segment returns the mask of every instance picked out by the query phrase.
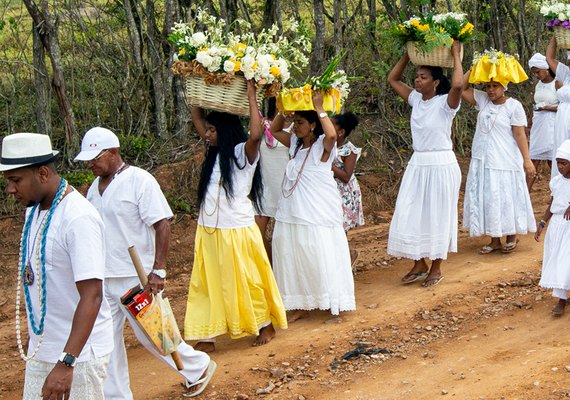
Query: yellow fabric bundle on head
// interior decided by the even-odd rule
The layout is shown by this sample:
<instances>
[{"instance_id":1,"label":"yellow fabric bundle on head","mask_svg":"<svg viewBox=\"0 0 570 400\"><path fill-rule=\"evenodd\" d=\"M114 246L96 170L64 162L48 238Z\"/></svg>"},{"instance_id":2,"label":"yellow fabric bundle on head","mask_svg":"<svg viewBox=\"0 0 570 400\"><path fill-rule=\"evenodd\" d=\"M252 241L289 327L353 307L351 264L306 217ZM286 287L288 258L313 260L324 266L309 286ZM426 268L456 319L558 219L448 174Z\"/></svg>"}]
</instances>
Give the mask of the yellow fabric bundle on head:
<instances>
[{"instance_id":1,"label":"yellow fabric bundle on head","mask_svg":"<svg viewBox=\"0 0 570 400\"><path fill-rule=\"evenodd\" d=\"M499 83L506 87L508 83L519 83L529 79L523 68L515 57L492 49L491 51L486 50L483 54L475 54L473 65L469 79L469 83L479 84L494 81Z\"/></svg>"}]
</instances>

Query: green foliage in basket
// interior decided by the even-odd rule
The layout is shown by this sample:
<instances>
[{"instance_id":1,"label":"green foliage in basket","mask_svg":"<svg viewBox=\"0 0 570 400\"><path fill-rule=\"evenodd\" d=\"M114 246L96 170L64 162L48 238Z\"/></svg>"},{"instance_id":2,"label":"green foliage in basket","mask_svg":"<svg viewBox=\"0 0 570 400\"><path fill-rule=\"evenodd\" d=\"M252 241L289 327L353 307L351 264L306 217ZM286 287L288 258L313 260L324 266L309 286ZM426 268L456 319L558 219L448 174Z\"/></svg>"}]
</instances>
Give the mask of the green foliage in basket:
<instances>
[{"instance_id":1,"label":"green foliage in basket","mask_svg":"<svg viewBox=\"0 0 570 400\"><path fill-rule=\"evenodd\" d=\"M419 51L428 52L438 47L450 47L455 40L462 42L469 40L473 34L474 26L467 19L466 14L453 13L437 14L431 12L427 14L420 14L420 17L415 16L402 23L393 25L391 32L403 45L409 41L417 42Z\"/></svg>"},{"instance_id":2,"label":"green foliage in basket","mask_svg":"<svg viewBox=\"0 0 570 400\"><path fill-rule=\"evenodd\" d=\"M341 61L346 54L346 50L333 58L320 76L310 78L308 83L313 90L319 90L326 91L331 89L335 89L339 91L342 102L347 98L350 91L349 82L349 78L343 69L337 69Z\"/></svg>"}]
</instances>

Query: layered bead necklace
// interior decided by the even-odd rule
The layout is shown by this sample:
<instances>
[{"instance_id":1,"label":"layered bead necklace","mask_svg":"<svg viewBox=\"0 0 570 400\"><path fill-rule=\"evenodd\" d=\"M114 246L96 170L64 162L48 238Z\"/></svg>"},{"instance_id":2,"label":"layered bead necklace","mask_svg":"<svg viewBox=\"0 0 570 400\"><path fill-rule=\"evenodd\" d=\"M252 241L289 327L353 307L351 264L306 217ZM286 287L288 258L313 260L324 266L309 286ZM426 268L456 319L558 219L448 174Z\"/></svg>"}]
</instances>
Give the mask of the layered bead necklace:
<instances>
[{"instance_id":1,"label":"layered bead necklace","mask_svg":"<svg viewBox=\"0 0 570 400\"><path fill-rule=\"evenodd\" d=\"M31 210L25 223L21 238L20 252L19 257L19 270L17 278L16 305L16 336L20 357L25 361L27 361L35 356L42 344L44 335L44 324L46 312L47 297L45 258L46 251L47 233L55 210L57 206L63 199L68 188L68 184L66 180L62 178L53 201L49 209L41 222L35 237L29 255L28 250L30 231L36 210L40 207L37 203ZM20 311L21 287L23 286L29 321L34 334L40 336L39 340L33 352L29 357L25 354L21 338ZM29 288L33 283L37 280L40 314L39 325L36 325L36 320L31 301ZM30 259L35 249L35 272L31 265ZM39 244L36 248L36 240L39 234Z\"/></svg>"}]
</instances>

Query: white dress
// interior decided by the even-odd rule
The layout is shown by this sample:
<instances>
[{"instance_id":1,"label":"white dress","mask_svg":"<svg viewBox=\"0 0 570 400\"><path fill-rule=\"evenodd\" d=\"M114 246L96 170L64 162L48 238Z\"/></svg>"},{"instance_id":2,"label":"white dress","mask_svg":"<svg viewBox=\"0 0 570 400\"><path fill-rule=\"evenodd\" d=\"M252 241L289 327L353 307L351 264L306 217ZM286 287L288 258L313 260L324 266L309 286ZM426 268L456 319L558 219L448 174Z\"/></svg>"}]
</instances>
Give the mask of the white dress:
<instances>
[{"instance_id":1,"label":"white dress","mask_svg":"<svg viewBox=\"0 0 570 400\"><path fill-rule=\"evenodd\" d=\"M271 217L275 217L278 202L281 195L281 185L286 166L289 160L289 155L288 148L275 139L273 141L274 143L271 147L268 143L267 138L264 134L264 138L260 146L260 166L263 185L262 210L261 215Z\"/></svg>"},{"instance_id":2,"label":"white dress","mask_svg":"<svg viewBox=\"0 0 570 400\"><path fill-rule=\"evenodd\" d=\"M413 89L407 101L412 106L411 127L414 152L403 176L398 195L394 214L390 225L387 250L390 255L416 260L426 257L433 259L447 259L448 252L457 252L458 212L457 207L461 177L461 173L452 147L451 136L451 127L453 119L459 108L451 109L447 102L448 95L438 95L424 102L421 94Z\"/></svg>"},{"instance_id":3,"label":"white dress","mask_svg":"<svg viewBox=\"0 0 570 400\"><path fill-rule=\"evenodd\" d=\"M539 285L546 288L570 290L570 265L568 261L570 258L570 221L564 219L563 215L569 205L570 197L570 179L565 178L560 174L551 180L550 187L553 199L550 209L553 215L550 219L544 243L544 253L541 278Z\"/></svg>"},{"instance_id":4,"label":"white dress","mask_svg":"<svg viewBox=\"0 0 570 400\"><path fill-rule=\"evenodd\" d=\"M297 139L294 133L291 137L290 153L292 158L287 165L277 212L272 244L273 270L286 310L311 310L315 309L328 310L335 316L342 311L355 310L354 285L348 243L343 227L343 214L341 198L330 166L336 156L336 144L327 161L322 162L321 158L324 150L323 135L309 148L301 149L295 154Z\"/></svg>"},{"instance_id":5,"label":"white dress","mask_svg":"<svg viewBox=\"0 0 570 400\"><path fill-rule=\"evenodd\" d=\"M555 118L554 143L553 149L557 149L561 145L563 141L570 138L570 68L560 61L556 71L556 80L562 81L563 85L557 92L559 103ZM551 174L552 178L560 174L556 165L556 161L553 153L553 160Z\"/></svg>"},{"instance_id":6,"label":"white dress","mask_svg":"<svg viewBox=\"0 0 570 400\"><path fill-rule=\"evenodd\" d=\"M533 114L532 127L530 133L530 158L533 160L552 160L554 153L554 135L556 112L535 110ZM555 85L555 80L549 83L538 82L535 89L534 99L535 103L538 107L551 106L558 106L558 100Z\"/></svg>"},{"instance_id":7,"label":"white dress","mask_svg":"<svg viewBox=\"0 0 570 400\"><path fill-rule=\"evenodd\" d=\"M476 130L472 145L472 157L467 178L464 203L463 226L470 231L470 236L482 236L501 237L506 235L525 234L536 230L534 216L523 168L523 159L512 131L512 126L526 126L526 117L521 103L509 97L504 104L496 105L491 102L485 92L475 89L474 94L476 107L479 111Z\"/></svg>"}]
</instances>

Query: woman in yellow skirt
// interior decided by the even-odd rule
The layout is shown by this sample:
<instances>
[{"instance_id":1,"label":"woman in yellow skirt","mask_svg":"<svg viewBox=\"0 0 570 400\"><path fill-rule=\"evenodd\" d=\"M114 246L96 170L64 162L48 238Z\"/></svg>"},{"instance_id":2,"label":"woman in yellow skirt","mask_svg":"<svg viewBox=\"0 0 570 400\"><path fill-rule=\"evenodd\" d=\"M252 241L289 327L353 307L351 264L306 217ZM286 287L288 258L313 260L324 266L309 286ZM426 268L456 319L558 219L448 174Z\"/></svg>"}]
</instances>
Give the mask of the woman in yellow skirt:
<instances>
[{"instance_id":1,"label":"woman in yellow skirt","mask_svg":"<svg viewBox=\"0 0 570 400\"><path fill-rule=\"evenodd\" d=\"M254 346L266 344L275 336L275 327L286 328L287 324L285 311L259 229L253 217L261 208L260 200L263 191L259 169L259 147L262 136L262 130L253 82L248 80L248 92L250 123L250 136L245 133L238 116L214 111L205 116L203 110L197 106L192 109L192 120L199 134L206 141L207 153L202 167L198 191L199 215L195 241L194 262L189 288L184 328L185 339L199 341L193 348L210 353L215 350L215 337L227 333L233 338L256 334Z\"/></svg>"}]
</instances>

